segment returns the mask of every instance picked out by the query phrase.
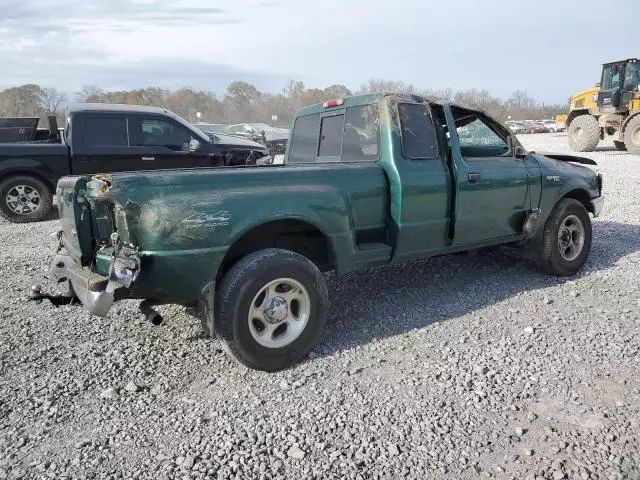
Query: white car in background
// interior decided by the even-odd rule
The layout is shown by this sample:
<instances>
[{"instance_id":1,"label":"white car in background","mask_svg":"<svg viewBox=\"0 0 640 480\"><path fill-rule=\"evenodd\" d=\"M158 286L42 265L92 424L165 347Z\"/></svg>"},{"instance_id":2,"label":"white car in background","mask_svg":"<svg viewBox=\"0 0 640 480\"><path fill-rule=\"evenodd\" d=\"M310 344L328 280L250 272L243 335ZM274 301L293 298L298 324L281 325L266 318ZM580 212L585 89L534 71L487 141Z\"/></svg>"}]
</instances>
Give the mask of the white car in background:
<instances>
[{"instance_id":1,"label":"white car in background","mask_svg":"<svg viewBox=\"0 0 640 480\"><path fill-rule=\"evenodd\" d=\"M564 131L566 129L563 127L558 126L555 120L542 120L540 123L547 127L549 132L551 133Z\"/></svg>"}]
</instances>

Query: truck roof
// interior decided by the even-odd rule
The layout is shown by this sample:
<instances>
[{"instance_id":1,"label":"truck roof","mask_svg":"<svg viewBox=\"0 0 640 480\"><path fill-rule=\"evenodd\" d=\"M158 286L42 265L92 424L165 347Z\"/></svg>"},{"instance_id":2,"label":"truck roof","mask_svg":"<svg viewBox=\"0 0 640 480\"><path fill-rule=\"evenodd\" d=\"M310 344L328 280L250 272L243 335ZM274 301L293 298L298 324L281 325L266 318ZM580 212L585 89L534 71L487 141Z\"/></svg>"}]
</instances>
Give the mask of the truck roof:
<instances>
[{"instance_id":1,"label":"truck roof","mask_svg":"<svg viewBox=\"0 0 640 480\"><path fill-rule=\"evenodd\" d=\"M81 103L73 105L70 109L70 113L83 112L90 112L94 111L99 112L125 112L148 113L152 113L170 115L175 115L171 111L164 108L158 107L137 105L121 104L93 103Z\"/></svg>"},{"instance_id":2,"label":"truck roof","mask_svg":"<svg viewBox=\"0 0 640 480\"><path fill-rule=\"evenodd\" d=\"M621 63L626 63L630 61L636 61L640 60L640 58L625 58L617 60L614 61L604 62L603 65L607 65Z\"/></svg>"},{"instance_id":3,"label":"truck roof","mask_svg":"<svg viewBox=\"0 0 640 480\"><path fill-rule=\"evenodd\" d=\"M378 102L384 98L390 96L394 96L401 100L412 102L425 102L430 104L447 105L458 107L477 112L485 112L480 108L458 102L454 102L447 100L440 100L420 95L407 93L393 92L377 92L350 96L339 99L334 99L344 101L335 107L345 108L369 104ZM330 107L325 107L326 101L324 105L320 103L307 106L302 108L296 113L296 117L308 115L321 112Z\"/></svg>"}]
</instances>

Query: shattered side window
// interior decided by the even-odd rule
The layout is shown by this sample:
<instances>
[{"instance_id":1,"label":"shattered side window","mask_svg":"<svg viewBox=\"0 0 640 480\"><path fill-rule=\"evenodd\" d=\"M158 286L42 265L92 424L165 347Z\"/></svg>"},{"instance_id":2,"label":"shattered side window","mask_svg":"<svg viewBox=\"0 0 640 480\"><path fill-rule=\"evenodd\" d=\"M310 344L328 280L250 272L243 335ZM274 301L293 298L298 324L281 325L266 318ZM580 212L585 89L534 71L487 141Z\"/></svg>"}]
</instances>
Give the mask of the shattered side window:
<instances>
[{"instance_id":1,"label":"shattered side window","mask_svg":"<svg viewBox=\"0 0 640 480\"><path fill-rule=\"evenodd\" d=\"M506 142L501 138L483 122L479 119L475 119L474 121L463 126L457 128L459 142L460 148L469 147L491 147L508 149Z\"/></svg>"}]
</instances>

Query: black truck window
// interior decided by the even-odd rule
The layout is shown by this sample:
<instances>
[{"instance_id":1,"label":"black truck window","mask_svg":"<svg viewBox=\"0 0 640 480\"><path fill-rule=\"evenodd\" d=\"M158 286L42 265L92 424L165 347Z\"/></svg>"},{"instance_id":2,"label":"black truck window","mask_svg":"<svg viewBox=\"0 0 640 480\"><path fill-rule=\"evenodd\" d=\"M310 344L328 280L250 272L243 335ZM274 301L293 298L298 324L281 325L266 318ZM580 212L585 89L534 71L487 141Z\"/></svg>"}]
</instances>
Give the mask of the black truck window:
<instances>
[{"instance_id":1,"label":"black truck window","mask_svg":"<svg viewBox=\"0 0 640 480\"><path fill-rule=\"evenodd\" d=\"M435 130L428 107L423 104L399 103L398 108L402 141L402 148L403 156L408 159L433 159L438 157L439 153L437 138Z\"/></svg>"},{"instance_id":2,"label":"black truck window","mask_svg":"<svg viewBox=\"0 0 640 480\"><path fill-rule=\"evenodd\" d=\"M83 118L82 127L82 145L89 147L124 147L129 146L127 127L127 119L124 117L108 116L87 116Z\"/></svg>"},{"instance_id":3,"label":"black truck window","mask_svg":"<svg viewBox=\"0 0 640 480\"><path fill-rule=\"evenodd\" d=\"M142 118L139 122L135 132L132 136L134 145L139 146L155 146L164 147L173 150L183 150L187 148L188 143L194 136L192 132L178 124L160 119L151 118L147 119Z\"/></svg>"}]
</instances>

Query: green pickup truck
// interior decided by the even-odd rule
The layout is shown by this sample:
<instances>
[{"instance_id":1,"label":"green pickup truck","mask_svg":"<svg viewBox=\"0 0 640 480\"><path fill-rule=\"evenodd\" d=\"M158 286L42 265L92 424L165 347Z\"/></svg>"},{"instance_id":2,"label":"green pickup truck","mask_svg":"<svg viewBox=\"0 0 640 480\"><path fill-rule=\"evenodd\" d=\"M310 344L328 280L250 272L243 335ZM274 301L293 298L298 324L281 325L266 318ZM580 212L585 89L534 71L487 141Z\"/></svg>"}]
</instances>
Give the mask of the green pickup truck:
<instances>
[{"instance_id":1,"label":"green pickup truck","mask_svg":"<svg viewBox=\"0 0 640 480\"><path fill-rule=\"evenodd\" d=\"M303 108L296 114L283 165L143 171L61 178L56 188L61 227L59 248L48 273L59 292L57 296L44 295L34 286L34 299L50 298L55 303L79 299L93 315L106 316L113 302L129 298L142 299L141 310L155 323L162 319L152 306L169 303L201 306L205 330L220 339L233 357L251 368L270 371L287 368L309 353L325 325L330 304L323 272L335 271L338 275L377 265L497 245L516 244L545 271L556 276L572 276L584 265L591 247L592 231L589 213L597 217L603 204L601 175L577 163L596 164L591 160L579 157L527 152L508 129L481 111L452 103L432 101L418 96L389 93L355 96Z\"/></svg>"}]
</instances>

